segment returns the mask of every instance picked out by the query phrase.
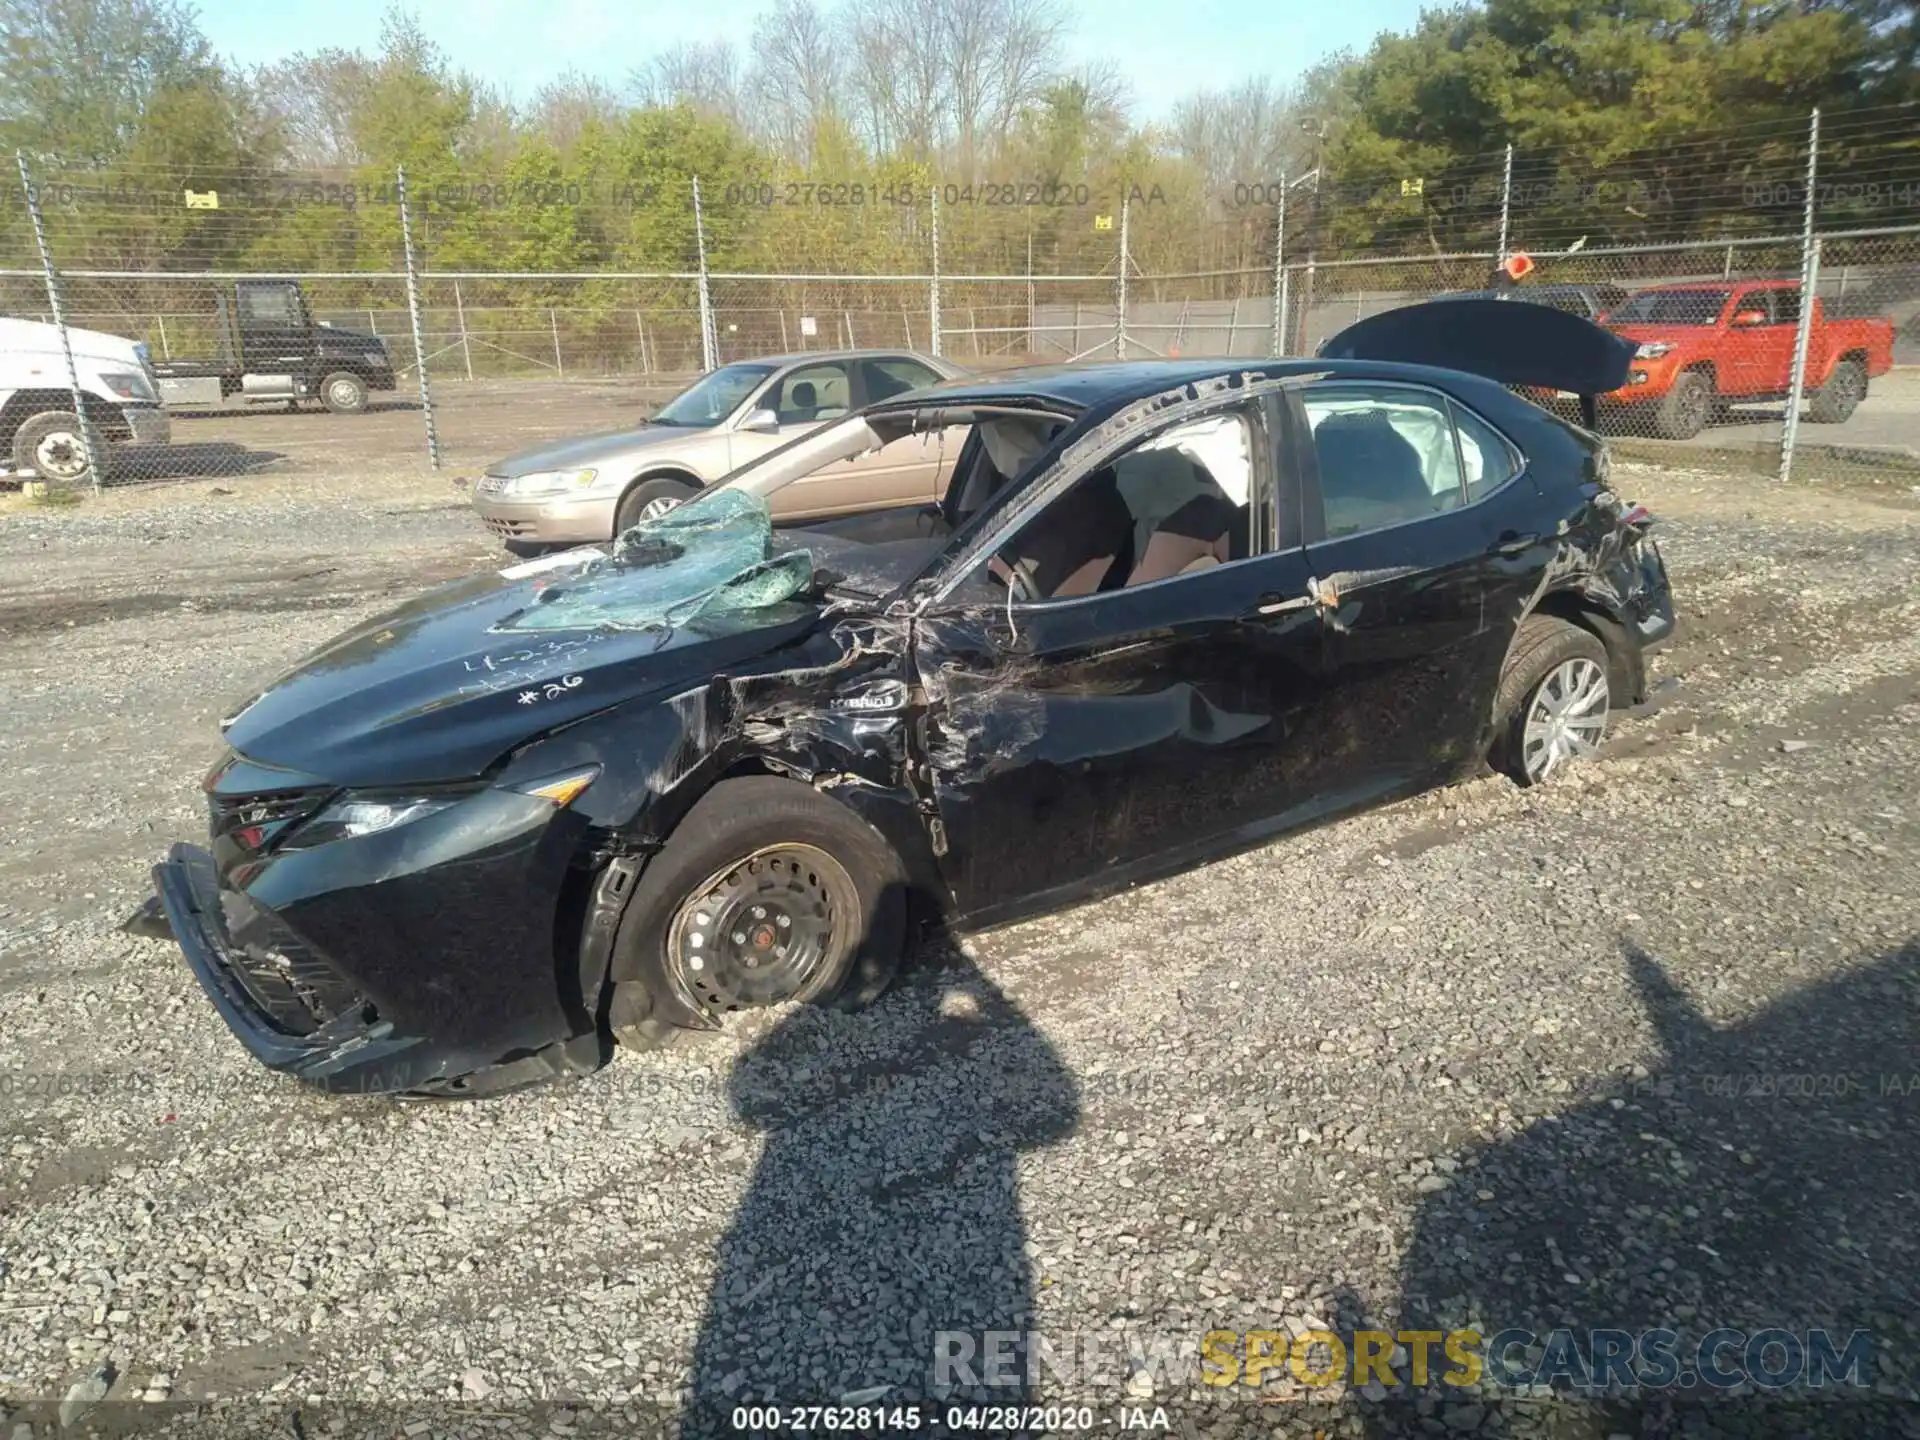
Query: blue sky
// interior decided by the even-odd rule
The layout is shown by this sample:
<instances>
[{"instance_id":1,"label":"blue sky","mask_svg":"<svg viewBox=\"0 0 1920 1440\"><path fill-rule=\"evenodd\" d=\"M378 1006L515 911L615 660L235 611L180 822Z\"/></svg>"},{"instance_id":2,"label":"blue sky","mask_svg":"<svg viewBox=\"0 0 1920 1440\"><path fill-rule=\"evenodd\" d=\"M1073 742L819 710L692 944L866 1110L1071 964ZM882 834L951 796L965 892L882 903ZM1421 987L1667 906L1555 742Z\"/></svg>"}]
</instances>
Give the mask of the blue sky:
<instances>
[{"instance_id":1,"label":"blue sky","mask_svg":"<svg viewBox=\"0 0 1920 1440\"><path fill-rule=\"evenodd\" d=\"M1285 81L1343 45L1362 49L1381 29L1406 29L1416 20L1421 0L1154 0L1078 0L1073 52L1114 61L1129 79L1140 118L1158 118L1180 96L1202 86L1221 86L1262 71ZM542 83L573 68L618 83L651 53L680 41L743 40L766 0L712 0L675 4L609 0L416 0L411 7L457 65L485 76L517 98L526 98ZM245 65L270 62L295 51L334 47L375 49L386 0L200 0L201 23L217 49Z\"/></svg>"}]
</instances>

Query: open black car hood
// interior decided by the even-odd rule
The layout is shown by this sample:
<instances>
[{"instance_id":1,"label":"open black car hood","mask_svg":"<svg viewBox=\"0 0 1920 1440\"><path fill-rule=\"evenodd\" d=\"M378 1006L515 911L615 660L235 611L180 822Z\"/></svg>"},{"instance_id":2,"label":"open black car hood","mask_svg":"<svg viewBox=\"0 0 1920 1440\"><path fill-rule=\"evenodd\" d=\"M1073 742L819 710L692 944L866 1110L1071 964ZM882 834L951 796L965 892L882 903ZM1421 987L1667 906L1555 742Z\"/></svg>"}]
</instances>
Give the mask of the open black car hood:
<instances>
[{"instance_id":1,"label":"open black car hood","mask_svg":"<svg viewBox=\"0 0 1920 1440\"><path fill-rule=\"evenodd\" d=\"M1318 351L1321 358L1370 360L1428 365L1479 375L1502 384L1565 391L1586 397L1604 394L1626 385L1636 345L1580 316L1544 306L1491 299L1452 299L1402 307L1363 319L1327 340Z\"/></svg>"}]
</instances>

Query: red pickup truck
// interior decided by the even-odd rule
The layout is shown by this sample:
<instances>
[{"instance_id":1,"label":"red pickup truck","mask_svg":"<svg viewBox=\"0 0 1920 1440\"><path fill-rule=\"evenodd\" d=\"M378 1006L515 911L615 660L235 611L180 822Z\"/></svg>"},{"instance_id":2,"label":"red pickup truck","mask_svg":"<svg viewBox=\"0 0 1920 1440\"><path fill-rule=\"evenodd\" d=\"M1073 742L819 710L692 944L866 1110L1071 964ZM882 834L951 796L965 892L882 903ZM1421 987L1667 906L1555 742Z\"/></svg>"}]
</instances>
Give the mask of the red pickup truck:
<instances>
[{"instance_id":1,"label":"red pickup truck","mask_svg":"<svg viewBox=\"0 0 1920 1440\"><path fill-rule=\"evenodd\" d=\"M1682 440L1697 435L1722 407L1730 403L1784 399L1790 388L1801 295L1797 280L1673 284L1641 290L1603 317L1605 327L1639 344L1628 384L1600 399L1604 412L1651 411L1652 434ZM1805 373L1809 420L1821 423L1844 422L1867 394L1868 382L1891 369L1894 327L1887 319L1830 319L1820 298L1815 297Z\"/></svg>"}]
</instances>

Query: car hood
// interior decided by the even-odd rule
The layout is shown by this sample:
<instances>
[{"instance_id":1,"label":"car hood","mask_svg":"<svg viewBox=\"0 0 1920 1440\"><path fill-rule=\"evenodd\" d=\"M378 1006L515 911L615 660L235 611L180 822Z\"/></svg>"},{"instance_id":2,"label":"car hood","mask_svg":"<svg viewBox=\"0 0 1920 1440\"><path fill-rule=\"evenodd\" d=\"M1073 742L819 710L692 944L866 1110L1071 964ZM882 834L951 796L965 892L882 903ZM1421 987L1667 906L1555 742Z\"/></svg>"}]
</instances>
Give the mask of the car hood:
<instances>
[{"instance_id":1,"label":"car hood","mask_svg":"<svg viewBox=\"0 0 1920 1440\"><path fill-rule=\"evenodd\" d=\"M488 467L487 475L513 477L535 472L578 468L613 462L634 454L711 433L707 429L665 425L640 427L585 436L551 443L520 452Z\"/></svg>"},{"instance_id":2,"label":"car hood","mask_svg":"<svg viewBox=\"0 0 1920 1440\"><path fill-rule=\"evenodd\" d=\"M365 332L328 325L316 326L316 333L322 347L343 350L385 350L384 341L379 337Z\"/></svg>"},{"instance_id":3,"label":"car hood","mask_svg":"<svg viewBox=\"0 0 1920 1440\"><path fill-rule=\"evenodd\" d=\"M798 600L646 630L505 630L498 628L531 605L551 575L536 564L457 581L354 628L307 657L234 715L224 727L227 744L247 758L344 786L373 787L442 783L476 778L525 742L597 712L659 693L670 693L802 637L818 622L818 606Z\"/></svg>"},{"instance_id":4,"label":"car hood","mask_svg":"<svg viewBox=\"0 0 1920 1440\"><path fill-rule=\"evenodd\" d=\"M1608 325L1613 333L1639 344L1658 341L1680 345L1709 339L1717 333L1715 327L1705 326L1639 324Z\"/></svg>"},{"instance_id":5,"label":"car hood","mask_svg":"<svg viewBox=\"0 0 1920 1440\"><path fill-rule=\"evenodd\" d=\"M145 366L135 342L116 335L70 326L68 333L75 359L102 365L118 365L144 372ZM59 328L47 323L9 318L0 319L0 351L47 356L64 365ZM58 378L64 384L65 376L62 369Z\"/></svg>"}]
</instances>

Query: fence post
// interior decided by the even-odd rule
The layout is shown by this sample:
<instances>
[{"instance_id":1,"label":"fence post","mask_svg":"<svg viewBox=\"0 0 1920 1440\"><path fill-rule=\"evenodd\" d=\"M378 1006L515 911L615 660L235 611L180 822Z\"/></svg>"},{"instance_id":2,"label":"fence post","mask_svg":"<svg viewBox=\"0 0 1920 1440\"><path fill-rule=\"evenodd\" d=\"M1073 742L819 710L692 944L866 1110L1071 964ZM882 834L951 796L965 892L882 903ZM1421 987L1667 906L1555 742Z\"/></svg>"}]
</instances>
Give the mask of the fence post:
<instances>
[{"instance_id":1,"label":"fence post","mask_svg":"<svg viewBox=\"0 0 1920 1440\"><path fill-rule=\"evenodd\" d=\"M1499 225L1499 235L1496 260L1497 265L1504 265L1507 255L1509 232L1512 170L1513 166L1513 146L1509 143L1505 149L1502 196Z\"/></svg>"},{"instance_id":2,"label":"fence post","mask_svg":"<svg viewBox=\"0 0 1920 1440\"><path fill-rule=\"evenodd\" d=\"M697 286L703 363L703 369L711 371L717 367L717 337L711 300L699 182L697 175L692 178L692 196L697 248L698 274Z\"/></svg>"},{"instance_id":3,"label":"fence post","mask_svg":"<svg viewBox=\"0 0 1920 1440\"><path fill-rule=\"evenodd\" d=\"M1304 284L1304 293L1299 318L1299 333L1300 349L1304 352L1309 348L1306 343L1311 322L1311 311L1314 301L1316 273L1316 253L1311 248L1307 259L1303 278Z\"/></svg>"},{"instance_id":4,"label":"fence post","mask_svg":"<svg viewBox=\"0 0 1920 1440\"><path fill-rule=\"evenodd\" d=\"M1284 317L1288 312L1290 284L1290 271L1283 270L1280 276L1279 289L1276 302L1279 315ZM1285 354L1284 339L1276 344L1275 356Z\"/></svg>"},{"instance_id":5,"label":"fence post","mask_svg":"<svg viewBox=\"0 0 1920 1440\"><path fill-rule=\"evenodd\" d=\"M1280 192L1276 216L1276 234L1274 250L1274 274L1271 349L1272 357L1277 358L1284 354L1285 293L1284 246L1287 200L1289 181L1283 170L1280 176Z\"/></svg>"},{"instance_id":6,"label":"fence post","mask_svg":"<svg viewBox=\"0 0 1920 1440\"><path fill-rule=\"evenodd\" d=\"M164 321L164 313L156 313L156 319L160 336L162 341L163 359L171 360L170 344Z\"/></svg>"},{"instance_id":7,"label":"fence post","mask_svg":"<svg viewBox=\"0 0 1920 1440\"><path fill-rule=\"evenodd\" d=\"M557 378L564 378L564 369L561 344L557 323L557 308L549 306L551 332L555 357L555 363Z\"/></svg>"},{"instance_id":8,"label":"fence post","mask_svg":"<svg viewBox=\"0 0 1920 1440\"><path fill-rule=\"evenodd\" d=\"M930 189L931 217L931 271L929 297L930 353L936 357L942 354L941 289L939 210L939 186L937 182Z\"/></svg>"},{"instance_id":9,"label":"fence post","mask_svg":"<svg viewBox=\"0 0 1920 1440\"><path fill-rule=\"evenodd\" d=\"M453 282L457 316L460 331L466 377L470 383L473 379L473 375L469 337L464 315L463 299L458 278Z\"/></svg>"},{"instance_id":10,"label":"fence post","mask_svg":"<svg viewBox=\"0 0 1920 1440\"><path fill-rule=\"evenodd\" d=\"M92 488L97 493L101 488L106 456L100 445L87 410L72 351L57 274L50 253L37 193L23 151L16 150L16 157L26 202L41 261L52 322L58 330L81 443ZM36 474L42 482L51 482L36 466Z\"/></svg>"},{"instance_id":11,"label":"fence post","mask_svg":"<svg viewBox=\"0 0 1920 1440\"><path fill-rule=\"evenodd\" d=\"M426 364L419 299L417 272L411 235L410 208L408 202L404 166L397 168L397 195L400 211L409 313L426 437L431 465L436 470L441 467L441 456Z\"/></svg>"},{"instance_id":12,"label":"fence post","mask_svg":"<svg viewBox=\"0 0 1920 1440\"><path fill-rule=\"evenodd\" d=\"M1802 225L1802 265L1800 281L1800 306L1782 436L1778 478L1783 484L1790 479L1805 380L1809 340L1819 259L1819 240L1814 234L1820 112L1816 106L1811 112L1809 132L1805 198Z\"/></svg>"},{"instance_id":13,"label":"fence post","mask_svg":"<svg viewBox=\"0 0 1920 1440\"><path fill-rule=\"evenodd\" d=\"M1117 312L1116 319L1115 351L1116 357L1123 360L1127 358L1127 298L1129 258L1129 225L1130 197L1123 196L1117 274L1116 299Z\"/></svg>"},{"instance_id":14,"label":"fence post","mask_svg":"<svg viewBox=\"0 0 1920 1440\"><path fill-rule=\"evenodd\" d=\"M641 372L643 376L651 373L647 353L646 333L643 316L640 311L636 309L635 314Z\"/></svg>"}]
</instances>

